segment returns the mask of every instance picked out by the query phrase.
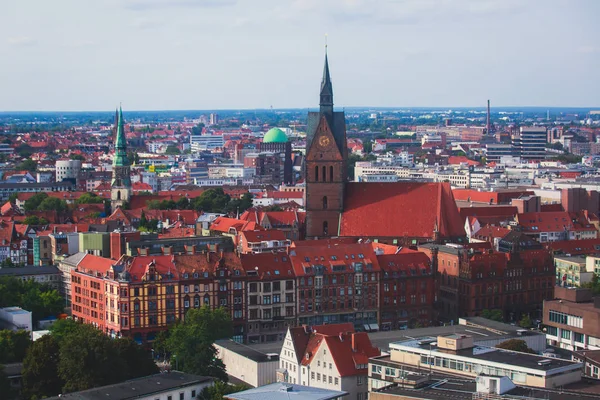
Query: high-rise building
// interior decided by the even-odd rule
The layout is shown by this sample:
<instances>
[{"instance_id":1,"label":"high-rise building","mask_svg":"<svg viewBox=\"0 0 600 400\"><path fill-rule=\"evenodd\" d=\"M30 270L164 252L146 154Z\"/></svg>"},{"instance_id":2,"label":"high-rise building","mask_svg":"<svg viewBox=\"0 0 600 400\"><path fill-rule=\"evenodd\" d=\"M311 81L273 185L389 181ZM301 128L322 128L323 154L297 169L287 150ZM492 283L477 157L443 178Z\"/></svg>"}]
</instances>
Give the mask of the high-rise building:
<instances>
[{"instance_id":1,"label":"high-rise building","mask_svg":"<svg viewBox=\"0 0 600 400\"><path fill-rule=\"evenodd\" d=\"M547 142L547 129L544 127L521 127L520 132L514 135L512 140L514 155L521 157L522 160L543 160L545 157L545 146Z\"/></svg>"},{"instance_id":2,"label":"high-rise building","mask_svg":"<svg viewBox=\"0 0 600 400\"><path fill-rule=\"evenodd\" d=\"M121 207L126 202L128 202L131 196L131 174L130 161L127 155L127 146L125 134L123 114L121 108L119 108L115 142L115 153L113 159L111 190L111 204L113 212L117 207Z\"/></svg>"},{"instance_id":3,"label":"high-rise building","mask_svg":"<svg viewBox=\"0 0 600 400\"><path fill-rule=\"evenodd\" d=\"M209 121L210 125L217 125L219 122L219 117L217 113L211 113L210 115L210 119Z\"/></svg>"},{"instance_id":4,"label":"high-rise building","mask_svg":"<svg viewBox=\"0 0 600 400\"><path fill-rule=\"evenodd\" d=\"M56 182L61 182L66 179L69 179L75 182L81 170L81 160L72 160L57 160L55 166L56 178Z\"/></svg>"},{"instance_id":5,"label":"high-rise building","mask_svg":"<svg viewBox=\"0 0 600 400\"><path fill-rule=\"evenodd\" d=\"M309 112L307 127L307 150L305 179L306 177L306 196L305 203L307 212L306 231L307 237L325 237L338 235L340 219L344 206L344 192L346 177L347 154L345 120L344 112L334 112L333 103L333 92L328 63L326 54L320 93L320 112Z\"/></svg>"}]
</instances>

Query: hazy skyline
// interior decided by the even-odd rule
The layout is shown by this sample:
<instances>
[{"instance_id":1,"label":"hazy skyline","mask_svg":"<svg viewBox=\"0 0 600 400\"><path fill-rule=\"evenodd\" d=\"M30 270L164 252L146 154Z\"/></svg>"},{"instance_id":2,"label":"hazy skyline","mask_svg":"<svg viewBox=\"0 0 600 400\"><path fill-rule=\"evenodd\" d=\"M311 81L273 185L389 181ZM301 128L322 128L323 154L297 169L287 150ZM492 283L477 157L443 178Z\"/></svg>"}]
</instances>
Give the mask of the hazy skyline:
<instances>
[{"instance_id":1,"label":"hazy skyline","mask_svg":"<svg viewBox=\"0 0 600 400\"><path fill-rule=\"evenodd\" d=\"M120 101L127 110L275 108L304 108L317 106L326 32L336 107L353 106L410 107L443 106L483 107L489 97L496 106L599 106L600 84L597 75L600 70L600 29L596 20L600 12L599 0L185 0L5 0L0 3L0 111L31 110L112 110Z\"/></svg>"}]
</instances>

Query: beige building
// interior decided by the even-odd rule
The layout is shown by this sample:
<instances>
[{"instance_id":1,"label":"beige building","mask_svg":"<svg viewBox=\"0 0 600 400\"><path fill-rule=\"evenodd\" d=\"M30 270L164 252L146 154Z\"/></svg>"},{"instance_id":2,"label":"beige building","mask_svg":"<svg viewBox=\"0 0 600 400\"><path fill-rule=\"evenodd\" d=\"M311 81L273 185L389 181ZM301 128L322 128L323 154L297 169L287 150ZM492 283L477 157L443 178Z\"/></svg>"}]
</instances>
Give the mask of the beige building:
<instances>
[{"instance_id":1,"label":"beige building","mask_svg":"<svg viewBox=\"0 0 600 400\"><path fill-rule=\"evenodd\" d=\"M215 344L219 357L225 365L227 374L236 378L254 387L268 385L276 382L277 371L279 364L279 355L275 353L263 353L232 340L219 340Z\"/></svg>"}]
</instances>

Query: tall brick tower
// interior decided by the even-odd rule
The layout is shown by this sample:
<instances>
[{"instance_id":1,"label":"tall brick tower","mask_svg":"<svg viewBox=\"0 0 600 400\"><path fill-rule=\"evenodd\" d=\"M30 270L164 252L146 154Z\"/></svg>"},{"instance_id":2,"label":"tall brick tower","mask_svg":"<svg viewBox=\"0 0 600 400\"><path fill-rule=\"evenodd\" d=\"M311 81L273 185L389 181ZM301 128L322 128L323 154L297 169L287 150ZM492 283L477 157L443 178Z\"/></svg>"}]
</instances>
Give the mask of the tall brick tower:
<instances>
[{"instance_id":1,"label":"tall brick tower","mask_svg":"<svg viewBox=\"0 0 600 400\"><path fill-rule=\"evenodd\" d=\"M320 94L320 112L309 112L308 117L305 171L306 189L305 195L306 219L306 238L338 236L341 216L344 206L344 194L347 177L347 152L345 118L344 112L335 112L333 106L333 91L329 69L327 54L326 55Z\"/></svg>"}]
</instances>

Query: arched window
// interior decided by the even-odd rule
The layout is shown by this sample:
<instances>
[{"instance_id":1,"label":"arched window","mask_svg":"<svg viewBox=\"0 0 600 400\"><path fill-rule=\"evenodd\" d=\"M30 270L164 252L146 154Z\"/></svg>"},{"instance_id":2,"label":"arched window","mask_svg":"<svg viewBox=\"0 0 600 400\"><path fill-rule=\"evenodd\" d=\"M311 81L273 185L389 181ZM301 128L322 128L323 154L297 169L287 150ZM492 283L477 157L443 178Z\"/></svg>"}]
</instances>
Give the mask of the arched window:
<instances>
[{"instance_id":1,"label":"arched window","mask_svg":"<svg viewBox=\"0 0 600 400\"><path fill-rule=\"evenodd\" d=\"M117 193L117 200L121 200L121 193L119 190Z\"/></svg>"},{"instance_id":2,"label":"arched window","mask_svg":"<svg viewBox=\"0 0 600 400\"><path fill-rule=\"evenodd\" d=\"M328 236L328 223L329 222L325 221L323 223L323 234L324 236Z\"/></svg>"},{"instance_id":3,"label":"arched window","mask_svg":"<svg viewBox=\"0 0 600 400\"><path fill-rule=\"evenodd\" d=\"M334 178L334 170L333 166L330 166L329 168L330 182L333 182Z\"/></svg>"},{"instance_id":4,"label":"arched window","mask_svg":"<svg viewBox=\"0 0 600 400\"><path fill-rule=\"evenodd\" d=\"M319 167L317 166L315 166L315 181L318 182L319 178Z\"/></svg>"},{"instance_id":5,"label":"arched window","mask_svg":"<svg viewBox=\"0 0 600 400\"><path fill-rule=\"evenodd\" d=\"M324 196L322 200L323 202L323 209L327 209L328 207L328 201L327 196Z\"/></svg>"},{"instance_id":6,"label":"arched window","mask_svg":"<svg viewBox=\"0 0 600 400\"><path fill-rule=\"evenodd\" d=\"M326 168L326 166L323 166L322 169L322 181L325 182L327 181Z\"/></svg>"}]
</instances>

